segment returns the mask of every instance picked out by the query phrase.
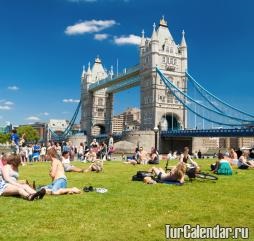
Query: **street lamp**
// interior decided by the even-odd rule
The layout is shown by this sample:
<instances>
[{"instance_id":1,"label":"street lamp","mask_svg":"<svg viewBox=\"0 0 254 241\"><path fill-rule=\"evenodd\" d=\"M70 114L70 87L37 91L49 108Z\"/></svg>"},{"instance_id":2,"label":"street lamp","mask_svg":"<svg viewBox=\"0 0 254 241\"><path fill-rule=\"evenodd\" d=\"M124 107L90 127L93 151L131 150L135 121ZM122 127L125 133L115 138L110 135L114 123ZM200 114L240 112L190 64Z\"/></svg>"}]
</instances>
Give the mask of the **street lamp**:
<instances>
[{"instance_id":1,"label":"street lamp","mask_svg":"<svg viewBox=\"0 0 254 241\"><path fill-rule=\"evenodd\" d=\"M159 129L156 125L153 130L155 134L155 148L157 152L157 136Z\"/></svg>"}]
</instances>

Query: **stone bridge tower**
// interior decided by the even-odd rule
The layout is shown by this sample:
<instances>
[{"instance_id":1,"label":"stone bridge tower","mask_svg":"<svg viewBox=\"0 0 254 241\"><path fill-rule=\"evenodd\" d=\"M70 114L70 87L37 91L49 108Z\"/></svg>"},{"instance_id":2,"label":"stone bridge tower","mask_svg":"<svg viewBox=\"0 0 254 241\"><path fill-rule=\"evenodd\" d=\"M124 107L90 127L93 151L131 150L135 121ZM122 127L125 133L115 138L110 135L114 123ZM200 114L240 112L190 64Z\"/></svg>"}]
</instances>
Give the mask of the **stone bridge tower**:
<instances>
[{"instance_id":1,"label":"stone bridge tower","mask_svg":"<svg viewBox=\"0 0 254 241\"><path fill-rule=\"evenodd\" d=\"M90 62L87 71L84 68L83 70L81 78L81 130L83 130L88 136L102 134L107 134L111 132L111 124L113 105L113 95L106 93L106 89L99 90L95 92L90 92L88 89L90 84L106 78L109 76L103 67L101 60L97 57L94 62L91 70L90 66Z\"/></svg>"},{"instance_id":2,"label":"stone bridge tower","mask_svg":"<svg viewBox=\"0 0 254 241\"><path fill-rule=\"evenodd\" d=\"M179 103L170 91L165 86L156 72L155 67L157 66L167 76L172 80L174 84L184 91L187 92L187 84L185 76L185 72L187 69L187 47L183 30L182 35L182 39L180 45L176 44L168 28L167 22L162 18L157 29L154 23L153 28L153 32L150 39L144 37L144 30L142 33L140 48L140 67L141 65L140 76L141 81L140 85L141 91L140 97L141 115L141 130L151 130L160 123L162 130L173 129L178 129L187 127L187 112L181 103Z\"/></svg>"}]
</instances>

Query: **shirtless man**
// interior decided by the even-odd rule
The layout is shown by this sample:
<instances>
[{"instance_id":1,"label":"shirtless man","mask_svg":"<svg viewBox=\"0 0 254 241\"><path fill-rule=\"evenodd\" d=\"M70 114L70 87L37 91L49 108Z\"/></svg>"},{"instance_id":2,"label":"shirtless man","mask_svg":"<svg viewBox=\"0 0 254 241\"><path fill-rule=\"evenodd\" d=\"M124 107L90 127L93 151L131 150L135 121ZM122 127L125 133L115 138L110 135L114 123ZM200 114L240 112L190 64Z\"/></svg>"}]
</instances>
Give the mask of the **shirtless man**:
<instances>
[{"instance_id":1,"label":"shirtless man","mask_svg":"<svg viewBox=\"0 0 254 241\"><path fill-rule=\"evenodd\" d=\"M75 187L71 188L67 188L67 178L64 173L64 169L63 165L59 159L57 159L57 152L55 148L51 148L47 153L47 160L51 160L51 166L49 174L52 179L52 183L44 187L46 190L48 195L49 194L57 195L66 194L77 194L81 192L78 188Z\"/></svg>"}]
</instances>

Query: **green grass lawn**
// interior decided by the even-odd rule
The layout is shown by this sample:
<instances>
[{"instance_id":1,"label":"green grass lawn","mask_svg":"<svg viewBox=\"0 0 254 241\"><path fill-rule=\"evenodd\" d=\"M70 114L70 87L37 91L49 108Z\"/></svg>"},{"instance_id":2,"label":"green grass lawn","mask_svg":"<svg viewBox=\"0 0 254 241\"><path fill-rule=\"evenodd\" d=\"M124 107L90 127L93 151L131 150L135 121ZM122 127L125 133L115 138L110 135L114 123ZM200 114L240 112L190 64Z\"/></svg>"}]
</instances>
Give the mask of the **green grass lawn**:
<instances>
[{"instance_id":1,"label":"green grass lawn","mask_svg":"<svg viewBox=\"0 0 254 241\"><path fill-rule=\"evenodd\" d=\"M218 223L222 226L239 227L250 227L250 240L254 240L254 198L253 182L254 178L254 170L234 170L233 176L220 176L217 182L195 180L191 183L187 181L183 186L168 185L166 184L146 185L141 182L132 182L131 177L139 170L147 170L149 166L136 165L138 166L126 165L116 161L105 163L104 173L67 173L69 187L74 186L81 188L89 185L108 188L108 192L104 194L93 192L83 193L79 195L45 196L43 200L29 202L19 198L9 197L0 197L0 240L41 240L51 240L55 241L76 240L131 241L138 240L142 241L157 240L165 240L165 223L174 226L181 226L185 224L208 226L214 226ZM37 185L50 183L48 172L50 163L34 163L20 168L21 179L36 180ZM212 159L199 161L203 171L208 171ZM74 161L75 165L82 167L89 165ZM160 166L166 166L163 161Z\"/></svg>"}]
</instances>

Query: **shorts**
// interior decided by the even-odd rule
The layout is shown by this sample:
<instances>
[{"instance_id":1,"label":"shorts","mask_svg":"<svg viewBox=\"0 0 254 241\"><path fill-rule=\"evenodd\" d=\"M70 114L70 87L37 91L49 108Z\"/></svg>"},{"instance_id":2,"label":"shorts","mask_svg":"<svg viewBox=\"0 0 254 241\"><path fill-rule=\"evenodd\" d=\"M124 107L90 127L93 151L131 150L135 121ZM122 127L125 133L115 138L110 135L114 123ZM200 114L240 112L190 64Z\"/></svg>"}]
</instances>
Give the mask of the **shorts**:
<instances>
[{"instance_id":1,"label":"shorts","mask_svg":"<svg viewBox=\"0 0 254 241\"><path fill-rule=\"evenodd\" d=\"M67 180L64 178L58 178L60 179L56 179L53 183L46 186L45 187L46 189L50 189L53 193L57 191L62 188L67 188Z\"/></svg>"},{"instance_id":2,"label":"shorts","mask_svg":"<svg viewBox=\"0 0 254 241\"><path fill-rule=\"evenodd\" d=\"M162 173L161 171L158 175L158 179L161 180Z\"/></svg>"},{"instance_id":3,"label":"shorts","mask_svg":"<svg viewBox=\"0 0 254 241\"><path fill-rule=\"evenodd\" d=\"M5 190L8 185L9 184L4 181L4 180L0 180L0 197Z\"/></svg>"},{"instance_id":4,"label":"shorts","mask_svg":"<svg viewBox=\"0 0 254 241\"><path fill-rule=\"evenodd\" d=\"M64 170L65 172L69 172L72 171L72 170L74 166L73 166L69 164L64 164Z\"/></svg>"}]
</instances>

